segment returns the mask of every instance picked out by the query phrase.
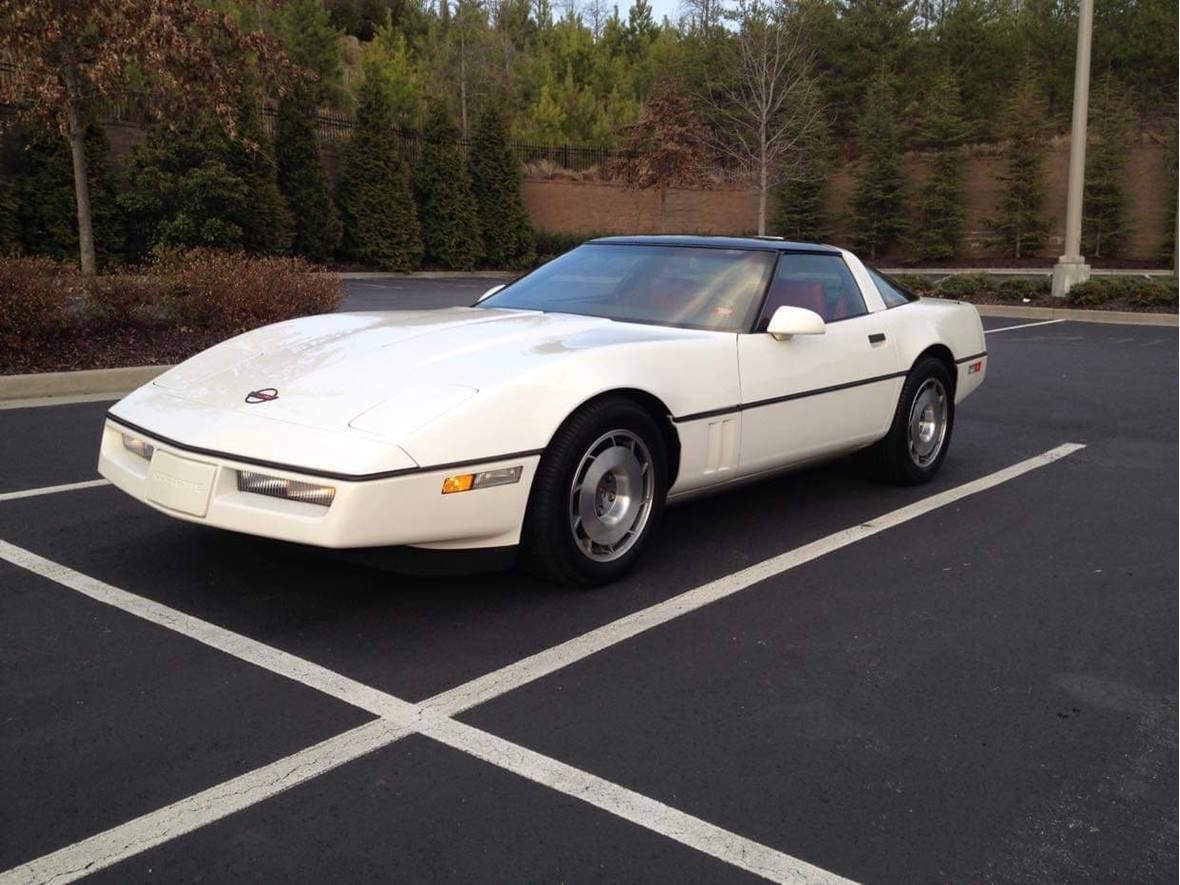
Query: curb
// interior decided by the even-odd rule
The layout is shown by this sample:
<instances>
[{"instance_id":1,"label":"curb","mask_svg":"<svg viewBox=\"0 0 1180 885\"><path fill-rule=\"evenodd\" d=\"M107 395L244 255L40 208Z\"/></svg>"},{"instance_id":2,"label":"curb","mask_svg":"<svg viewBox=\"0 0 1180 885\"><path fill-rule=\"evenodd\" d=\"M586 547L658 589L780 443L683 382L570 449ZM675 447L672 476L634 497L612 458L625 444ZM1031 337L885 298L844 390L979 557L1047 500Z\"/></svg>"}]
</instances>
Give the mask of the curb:
<instances>
[{"instance_id":1,"label":"curb","mask_svg":"<svg viewBox=\"0 0 1180 885\"><path fill-rule=\"evenodd\" d=\"M523 272L501 271L473 271L469 272L451 271L427 271L404 273L378 272L342 272L335 274L343 280L385 279L438 279L442 280L453 279L459 280L466 279L515 279Z\"/></svg>"},{"instance_id":2,"label":"curb","mask_svg":"<svg viewBox=\"0 0 1180 885\"><path fill-rule=\"evenodd\" d=\"M943 276L966 275L983 275L1037 277L1047 277L1052 275L1052 268L1035 267L1023 268L948 268L926 267L890 267L879 270L888 275ZM1171 277L1176 274L1173 270L1165 268L1095 268L1090 271L1091 277L1098 276L1129 277Z\"/></svg>"},{"instance_id":3,"label":"curb","mask_svg":"<svg viewBox=\"0 0 1180 885\"><path fill-rule=\"evenodd\" d=\"M0 401L50 398L109 394L113 397L117 397L152 380L171 366L165 365L153 365L92 370L39 373L0 376Z\"/></svg>"},{"instance_id":4,"label":"curb","mask_svg":"<svg viewBox=\"0 0 1180 885\"><path fill-rule=\"evenodd\" d=\"M1133 325L1176 328L1180 323L1180 318L1177 314L1090 310L1070 308L1057 308L993 305L975 305L981 316L1048 320L1057 319L1100 324Z\"/></svg>"}]
</instances>

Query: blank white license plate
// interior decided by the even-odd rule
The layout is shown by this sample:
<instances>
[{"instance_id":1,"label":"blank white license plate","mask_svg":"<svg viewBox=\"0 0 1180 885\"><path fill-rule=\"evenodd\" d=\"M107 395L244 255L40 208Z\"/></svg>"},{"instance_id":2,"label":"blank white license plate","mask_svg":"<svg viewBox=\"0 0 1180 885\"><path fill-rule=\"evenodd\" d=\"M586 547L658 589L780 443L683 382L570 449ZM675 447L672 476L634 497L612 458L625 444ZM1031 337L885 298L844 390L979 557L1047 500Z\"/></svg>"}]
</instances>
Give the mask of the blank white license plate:
<instances>
[{"instance_id":1,"label":"blank white license plate","mask_svg":"<svg viewBox=\"0 0 1180 885\"><path fill-rule=\"evenodd\" d=\"M158 449L154 454L149 469L147 487L147 500L167 508L199 517L205 517L216 470L216 465L178 457Z\"/></svg>"}]
</instances>

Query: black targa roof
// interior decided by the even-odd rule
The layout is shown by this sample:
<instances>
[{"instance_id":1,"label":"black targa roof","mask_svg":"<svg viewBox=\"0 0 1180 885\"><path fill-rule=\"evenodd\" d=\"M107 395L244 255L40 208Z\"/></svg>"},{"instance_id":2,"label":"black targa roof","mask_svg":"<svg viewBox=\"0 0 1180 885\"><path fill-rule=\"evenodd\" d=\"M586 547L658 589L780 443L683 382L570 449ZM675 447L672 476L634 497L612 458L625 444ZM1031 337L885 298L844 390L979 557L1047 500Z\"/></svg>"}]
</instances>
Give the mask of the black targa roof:
<instances>
[{"instance_id":1,"label":"black targa roof","mask_svg":"<svg viewBox=\"0 0 1180 885\"><path fill-rule=\"evenodd\" d=\"M774 238L748 237L670 235L650 235L648 236L615 236L598 238L588 241L591 244L671 246L774 251L808 252L827 254L839 254L839 249L829 245L789 241Z\"/></svg>"}]
</instances>

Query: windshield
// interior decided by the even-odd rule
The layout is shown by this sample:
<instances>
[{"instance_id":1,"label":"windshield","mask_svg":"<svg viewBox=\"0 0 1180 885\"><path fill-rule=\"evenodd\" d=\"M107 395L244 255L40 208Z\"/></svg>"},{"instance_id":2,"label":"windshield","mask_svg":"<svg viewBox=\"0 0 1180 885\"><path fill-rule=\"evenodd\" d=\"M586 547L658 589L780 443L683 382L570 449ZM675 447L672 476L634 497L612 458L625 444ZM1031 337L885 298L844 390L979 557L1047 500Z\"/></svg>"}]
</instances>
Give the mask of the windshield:
<instances>
[{"instance_id":1,"label":"windshield","mask_svg":"<svg viewBox=\"0 0 1180 885\"><path fill-rule=\"evenodd\" d=\"M601 317L619 321L659 324L690 328L736 332L748 330L758 309L774 265L775 253L766 251L627 244L585 244L547 264L480 303L479 307L523 309Z\"/></svg>"}]
</instances>

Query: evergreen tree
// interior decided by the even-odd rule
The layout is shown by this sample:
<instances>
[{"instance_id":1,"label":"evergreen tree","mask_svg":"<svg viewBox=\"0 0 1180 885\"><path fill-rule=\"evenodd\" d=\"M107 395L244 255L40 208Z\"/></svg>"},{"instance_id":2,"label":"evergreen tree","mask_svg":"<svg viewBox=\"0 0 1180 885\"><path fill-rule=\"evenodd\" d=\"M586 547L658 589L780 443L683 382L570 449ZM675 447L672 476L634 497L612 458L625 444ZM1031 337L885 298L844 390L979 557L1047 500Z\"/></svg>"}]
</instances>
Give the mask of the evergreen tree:
<instances>
[{"instance_id":1,"label":"evergreen tree","mask_svg":"<svg viewBox=\"0 0 1180 885\"><path fill-rule=\"evenodd\" d=\"M294 220L278 185L277 164L271 144L263 127L260 114L260 96L247 94L241 102L238 117L238 135L237 139L219 138L226 155L226 166L244 183L249 194L248 208L243 225L243 246L248 253L264 255L279 255L290 253L293 239Z\"/></svg>"},{"instance_id":2,"label":"evergreen tree","mask_svg":"<svg viewBox=\"0 0 1180 885\"><path fill-rule=\"evenodd\" d=\"M386 270L407 272L415 268L422 257L422 245L418 220L394 129L393 109L386 81L380 71L368 65L359 92L357 113L352 135L343 151L337 185L337 202L343 224L342 252L348 258Z\"/></svg>"},{"instance_id":3,"label":"evergreen tree","mask_svg":"<svg viewBox=\"0 0 1180 885\"><path fill-rule=\"evenodd\" d=\"M151 127L145 140L134 149L129 161L129 178L136 185L118 196L128 226L128 257L138 261L157 245L238 249L257 254L284 254L291 248L293 220L277 184L275 162L259 121L256 107L243 102L238 124L239 138L232 141L212 118L199 119L176 129L161 124Z\"/></svg>"},{"instance_id":4,"label":"evergreen tree","mask_svg":"<svg viewBox=\"0 0 1180 885\"><path fill-rule=\"evenodd\" d=\"M413 183L426 260L452 270L471 270L481 255L483 250L469 175L459 140L459 132L450 122L444 105L440 103L433 109L421 134L421 152L413 170Z\"/></svg>"},{"instance_id":5,"label":"evergreen tree","mask_svg":"<svg viewBox=\"0 0 1180 885\"><path fill-rule=\"evenodd\" d=\"M803 160L799 176L786 181L775 190L777 209L772 228L778 234L790 240L809 242L823 242L831 238L831 221L826 206L830 168L827 152L830 146L826 133L821 133L821 137Z\"/></svg>"},{"instance_id":6,"label":"evergreen tree","mask_svg":"<svg viewBox=\"0 0 1180 885\"><path fill-rule=\"evenodd\" d=\"M316 74L318 87L315 96L316 103L326 98L339 98L341 91L342 63L340 44L341 32L331 22L329 13L321 0L290 0L278 13L277 29L289 58L296 64Z\"/></svg>"},{"instance_id":7,"label":"evergreen tree","mask_svg":"<svg viewBox=\"0 0 1180 885\"><path fill-rule=\"evenodd\" d=\"M76 260L79 253L77 206L73 182L72 159L68 143L54 132L32 134L19 154L16 186L20 235L25 255L50 255L60 260ZM93 124L87 128L84 144L90 178L91 213L97 262L100 267L117 263L122 259L124 247L124 226L118 206L116 179L109 162L109 144L101 127Z\"/></svg>"},{"instance_id":8,"label":"evergreen tree","mask_svg":"<svg viewBox=\"0 0 1180 885\"><path fill-rule=\"evenodd\" d=\"M865 109L859 121L858 132L862 154L851 204L854 214L854 227L856 243L874 259L907 233L909 226L904 214L905 198L905 175L900 163L903 148L893 91L887 74L883 70L868 88Z\"/></svg>"},{"instance_id":9,"label":"evergreen tree","mask_svg":"<svg viewBox=\"0 0 1180 885\"><path fill-rule=\"evenodd\" d=\"M1086 253L1095 258L1119 254L1127 236L1126 217L1127 195L1123 183L1128 148L1135 121L1125 92L1108 72L1098 84L1090 103L1093 124L1091 131L1094 138L1088 149L1085 189L1083 227L1083 240Z\"/></svg>"},{"instance_id":10,"label":"evergreen tree","mask_svg":"<svg viewBox=\"0 0 1180 885\"><path fill-rule=\"evenodd\" d=\"M960 243L964 211L963 202L963 146L969 132L964 119L957 80L948 69L935 78L926 97L919 131L921 146L930 153L927 175L920 192L920 220L917 232L917 254L924 259L947 259L955 256Z\"/></svg>"},{"instance_id":11,"label":"evergreen tree","mask_svg":"<svg viewBox=\"0 0 1180 885\"><path fill-rule=\"evenodd\" d=\"M341 241L342 229L331 194L331 186L321 162L314 121L316 109L311 88L306 84L299 84L279 103L275 134L275 150L279 186L294 219L293 252L316 262L323 262L332 258Z\"/></svg>"},{"instance_id":12,"label":"evergreen tree","mask_svg":"<svg viewBox=\"0 0 1180 885\"><path fill-rule=\"evenodd\" d=\"M1044 245L1046 226L1041 214L1044 197L1043 163L1045 154L1044 131L1047 110L1036 79L1027 67L1016 88L1006 104L1001 122L1001 132L1006 141L1004 152L1004 171L999 176L1002 186L999 215L990 222L998 240L1013 257L1020 258L1035 254Z\"/></svg>"},{"instance_id":13,"label":"evergreen tree","mask_svg":"<svg viewBox=\"0 0 1180 885\"><path fill-rule=\"evenodd\" d=\"M535 253L533 233L523 198L520 166L509 148L505 124L498 110L490 104L478 117L470 149L470 167L472 191L475 200L486 263L498 268L516 268L526 266L533 260Z\"/></svg>"},{"instance_id":14,"label":"evergreen tree","mask_svg":"<svg viewBox=\"0 0 1180 885\"><path fill-rule=\"evenodd\" d=\"M4 170L0 168L0 257L16 254L20 248L19 201L14 187L8 175Z\"/></svg>"}]
</instances>

